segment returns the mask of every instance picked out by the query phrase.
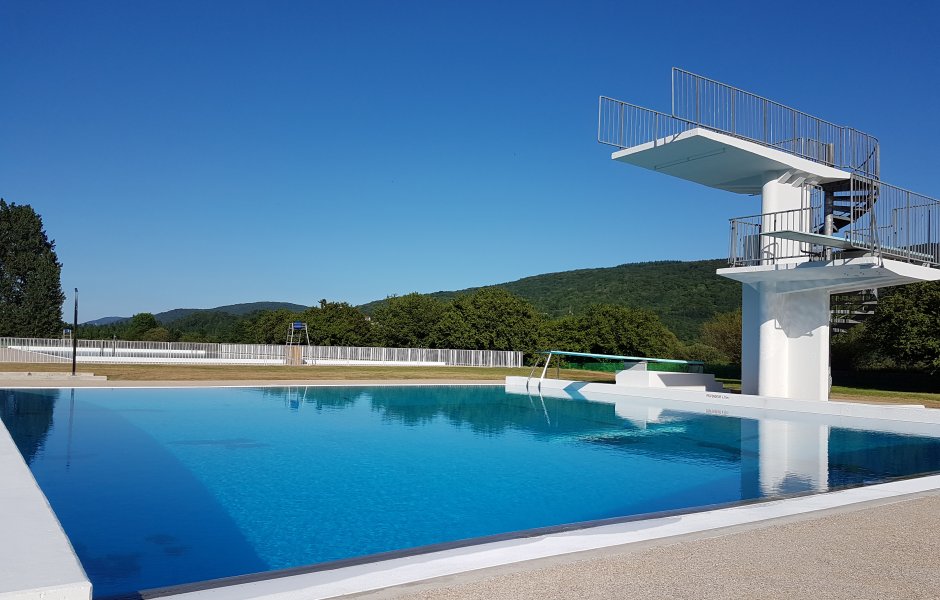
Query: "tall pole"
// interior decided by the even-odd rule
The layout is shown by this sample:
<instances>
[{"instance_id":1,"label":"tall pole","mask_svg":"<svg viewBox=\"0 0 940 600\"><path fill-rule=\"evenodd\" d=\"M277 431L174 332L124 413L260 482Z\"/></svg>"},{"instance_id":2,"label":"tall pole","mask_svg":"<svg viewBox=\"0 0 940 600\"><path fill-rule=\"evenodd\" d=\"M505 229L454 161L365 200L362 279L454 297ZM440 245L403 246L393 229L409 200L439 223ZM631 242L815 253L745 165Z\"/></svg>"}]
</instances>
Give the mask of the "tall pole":
<instances>
[{"instance_id":1,"label":"tall pole","mask_svg":"<svg viewBox=\"0 0 940 600\"><path fill-rule=\"evenodd\" d=\"M74 298L74 313L73 318L72 341L72 369L71 373L73 377L76 375L77 342L77 331L78 309L78 288L74 288L75 295Z\"/></svg>"}]
</instances>

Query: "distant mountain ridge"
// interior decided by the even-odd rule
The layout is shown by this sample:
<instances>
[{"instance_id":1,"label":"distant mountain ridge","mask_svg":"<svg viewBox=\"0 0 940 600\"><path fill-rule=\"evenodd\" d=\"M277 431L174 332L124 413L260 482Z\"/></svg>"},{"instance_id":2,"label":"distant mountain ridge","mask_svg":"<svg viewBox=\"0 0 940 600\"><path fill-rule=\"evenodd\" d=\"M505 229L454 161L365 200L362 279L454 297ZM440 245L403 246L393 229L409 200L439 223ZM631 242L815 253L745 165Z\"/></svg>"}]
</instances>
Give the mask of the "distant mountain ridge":
<instances>
[{"instance_id":1,"label":"distant mountain ridge","mask_svg":"<svg viewBox=\"0 0 940 600\"><path fill-rule=\"evenodd\" d=\"M241 316L262 310L270 310L285 309L295 312L300 312L310 307L293 303L272 301L255 302L226 305L212 308L199 309L195 308L179 308L153 314L158 322L164 325L169 324L184 317L197 312L220 312L236 316ZM104 317L83 323L85 325L106 325L127 321L131 317Z\"/></svg>"},{"instance_id":2,"label":"distant mountain ridge","mask_svg":"<svg viewBox=\"0 0 940 600\"><path fill-rule=\"evenodd\" d=\"M741 301L741 288L738 282L719 276L714 271L728 265L725 259L692 261L664 261L622 264L618 266L575 270L537 275L484 287L499 287L532 303L537 310L550 317L583 313L594 304L612 304L648 309L656 313L668 328L684 341L693 341L698 338L702 325L717 314L737 310ZM300 312L310 307L292 303L268 301L227 305L204 309L180 308L154 314L162 325L169 325L192 314L215 312L239 317L261 310L287 309L293 312ZM480 289L475 287L459 290L434 292L427 295L444 300ZM359 309L370 316L385 299L359 305ZM103 325L121 322L128 318L107 317L87 323Z\"/></svg>"}]
</instances>

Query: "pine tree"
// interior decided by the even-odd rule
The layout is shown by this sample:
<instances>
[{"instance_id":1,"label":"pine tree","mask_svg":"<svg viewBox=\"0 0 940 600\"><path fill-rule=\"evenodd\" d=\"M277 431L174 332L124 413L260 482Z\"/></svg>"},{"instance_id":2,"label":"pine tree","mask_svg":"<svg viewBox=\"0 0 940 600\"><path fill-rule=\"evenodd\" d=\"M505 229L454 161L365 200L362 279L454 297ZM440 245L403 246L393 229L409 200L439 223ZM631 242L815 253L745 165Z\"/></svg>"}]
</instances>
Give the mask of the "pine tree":
<instances>
[{"instance_id":1,"label":"pine tree","mask_svg":"<svg viewBox=\"0 0 940 600\"><path fill-rule=\"evenodd\" d=\"M54 250L55 242L49 240L43 228L41 217L28 205L8 204L0 198L0 336L25 337L51 337L57 335L62 324L62 305L65 299L60 282L61 266Z\"/></svg>"}]
</instances>

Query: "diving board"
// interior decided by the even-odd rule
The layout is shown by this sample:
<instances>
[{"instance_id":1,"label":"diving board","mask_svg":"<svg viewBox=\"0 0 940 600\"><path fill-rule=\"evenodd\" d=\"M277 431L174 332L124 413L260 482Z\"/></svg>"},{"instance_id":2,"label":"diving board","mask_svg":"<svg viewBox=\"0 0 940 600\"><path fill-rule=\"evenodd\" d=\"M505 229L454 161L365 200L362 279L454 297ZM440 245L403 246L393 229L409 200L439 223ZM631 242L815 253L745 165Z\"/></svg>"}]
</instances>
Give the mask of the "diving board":
<instances>
[{"instance_id":1,"label":"diving board","mask_svg":"<svg viewBox=\"0 0 940 600\"><path fill-rule=\"evenodd\" d=\"M778 231L766 232L758 234L762 237L772 237L807 243L846 250L864 250L846 239L820 234L790 230L780 230Z\"/></svg>"},{"instance_id":2,"label":"diving board","mask_svg":"<svg viewBox=\"0 0 940 600\"><path fill-rule=\"evenodd\" d=\"M854 243L850 240L821 234L791 230L780 230L769 232L760 233L760 237L771 237L812 244L827 247L838 248L844 250L854 250L871 252L862 245ZM927 262L934 260L932 255L909 248L880 245L879 248L884 255L905 258Z\"/></svg>"},{"instance_id":3,"label":"diving board","mask_svg":"<svg viewBox=\"0 0 940 600\"><path fill-rule=\"evenodd\" d=\"M672 388L719 392L724 391L723 385L715 379L714 375L703 373L704 365L702 361L616 355L551 350L538 353L547 357L539 379L532 378L539 363L533 364L532 371L526 381L526 386L533 390L540 390L542 381L546 381L546 375L553 356L563 356L618 360L624 362L624 369L615 373L615 381L618 386L634 388ZM647 370L648 363L686 365L688 372L664 372Z\"/></svg>"},{"instance_id":4,"label":"diving board","mask_svg":"<svg viewBox=\"0 0 940 600\"><path fill-rule=\"evenodd\" d=\"M550 350L539 352L539 354L552 356L553 355L606 359L619 360L626 362L647 362L671 364L698 365L703 365L703 361L656 358L648 357L638 357L590 353Z\"/></svg>"}]
</instances>

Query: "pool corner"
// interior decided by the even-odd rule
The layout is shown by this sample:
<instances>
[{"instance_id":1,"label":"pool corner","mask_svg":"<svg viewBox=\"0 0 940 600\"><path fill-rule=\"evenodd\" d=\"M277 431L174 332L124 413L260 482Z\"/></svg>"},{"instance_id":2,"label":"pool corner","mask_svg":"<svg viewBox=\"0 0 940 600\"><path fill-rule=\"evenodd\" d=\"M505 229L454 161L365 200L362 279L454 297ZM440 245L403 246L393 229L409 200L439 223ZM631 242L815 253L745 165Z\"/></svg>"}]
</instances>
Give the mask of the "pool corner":
<instances>
[{"instance_id":1,"label":"pool corner","mask_svg":"<svg viewBox=\"0 0 940 600\"><path fill-rule=\"evenodd\" d=\"M92 586L59 522L4 425L0 422L0 481L4 482L0 495L0 562L4 566L0 572L0 600L89 600L92 594Z\"/></svg>"}]
</instances>

